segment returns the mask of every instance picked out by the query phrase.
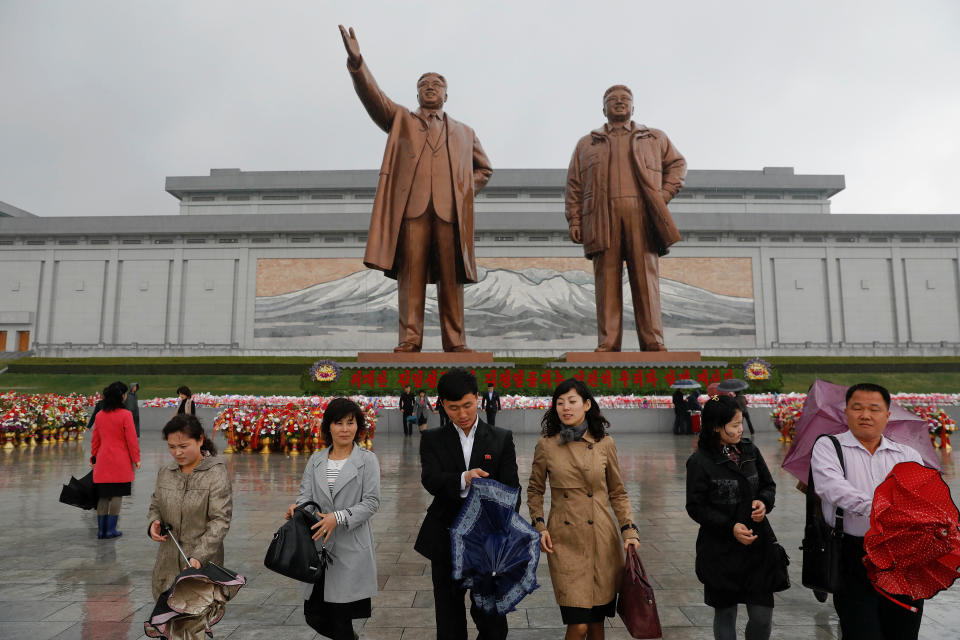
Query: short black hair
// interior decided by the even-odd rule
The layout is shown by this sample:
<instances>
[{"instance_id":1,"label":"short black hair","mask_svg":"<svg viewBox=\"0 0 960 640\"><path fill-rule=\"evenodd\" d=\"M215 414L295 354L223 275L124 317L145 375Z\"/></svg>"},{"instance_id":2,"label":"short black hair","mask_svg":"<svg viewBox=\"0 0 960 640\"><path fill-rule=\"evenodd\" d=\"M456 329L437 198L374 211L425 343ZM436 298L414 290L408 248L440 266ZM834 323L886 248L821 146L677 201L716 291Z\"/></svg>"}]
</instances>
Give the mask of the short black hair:
<instances>
[{"instance_id":1,"label":"short black hair","mask_svg":"<svg viewBox=\"0 0 960 640\"><path fill-rule=\"evenodd\" d=\"M699 447L708 451L715 452L720 449L721 441L717 428L722 428L734 419L740 409L735 400L727 395L719 395L713 397L704 404L701 413L701 430L699 436Z\"/></svg>"},{"instance_id":2,"label":"short black hair","mask_svg":"<svg viewBox=\"0 0 960 640\"><path fill-rule=\"evenodd\" d=\"M357 425L357 430L354 437L354 443L360 442L362 433L365 429L365 422L364 413L357 403L347 398L341 397L332 399L324 411L321 422L321 437L328 447L332 447L331 425L352 415Z\"/></svg>"},{"instance_id":3,"label":"short black hair","mask_svg":"<svg viewBox=\"0 0 960 640\"><path fill-rule=\"evenodd\" d=\"M186 385L180 386L177 390L177 394L183 394L187 397L189 398L193 395L192 394L191 390Z\"/></svg>"},{"instance_id":4,"label":"short black hair","mask_svg":"<svg viewBox=\"0 0 960 640\"><path fill-rule=\"evenodd\" d=\"M121 381L117 381L110 384L103 389L102 411L112 411L120 408L124 408L124 395L128 390L127 385Z\"/></svg>"},{"instance_id":5,"label":"short black hair","mask_svg":"<svg viewBox=\"0 0 960 640\"><path fill-rule=\"evenodd\" d=\"M461 368L454 368L440 376L437 388L438 395L442 400L453 401L458 401L466 395L471 394L478 395L478 384L475 376L465 369Z\"/></svg>"},{"instance_id":6,"label":"short black hair","mask_svg":"<svg viewBox=\"0 0 960 640\"><path fill-rule=\"evenodd\" d=\"M891 402L891 393L884 387L874 383L857 383L848 388L845 395L845 404L849 404L852 397L855 392L859 391L880 393L883 398L885 405L889 409Z\"/></svg>"},{"instance_id":7,"label":"short black hair","mask_svg":"<svg viewBox=\"0 0 960 640\"><path fill-rule=\"evenodd\" d=\"M554 390L550 407L543 417L541 423L541 435L551 437L559 433L564 426L560 420L557 409L557 402L559 397L573 390L580 396L585 404L588 400L591 405L586 414L587 429L594 439L599 440L605 436L609 423L600 410L599 405L587 386L581 381L574 378L570 378L560 383Z\"/></svg>"}]
</instances>

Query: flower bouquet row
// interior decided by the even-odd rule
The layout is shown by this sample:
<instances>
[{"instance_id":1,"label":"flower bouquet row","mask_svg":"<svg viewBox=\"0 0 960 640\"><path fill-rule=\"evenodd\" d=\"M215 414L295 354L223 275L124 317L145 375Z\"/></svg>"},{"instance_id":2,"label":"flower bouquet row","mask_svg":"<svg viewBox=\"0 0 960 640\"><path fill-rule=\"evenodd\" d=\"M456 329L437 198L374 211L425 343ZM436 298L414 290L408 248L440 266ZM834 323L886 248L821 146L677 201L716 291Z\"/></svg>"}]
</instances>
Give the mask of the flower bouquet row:
<instances>
[{"instance_id":1,"label":"flower bouquet row","mask_svg":"<svg viewBox=\"0 0 960 640\"><path fill-rule=\"evenodd\" d=\"M0 436L3 448L8 450L21 446L33 446L82 439L82 432L86 425L87 417L86 407L92 403L90 397L74 394L64 396L56 394L20 394L12 391L0 395Z\"/></svg>"},{"instance_id":2,"label":"flower bouquet row","mask_svg":"<svg viewBox=\"0 0 960 640\"><path fill-rule=\"evenodd\" d=\"M226 453L241 451L266 453L279 452L295 455L310 453L327 445L321 433L321 422L329 399L321 398L322 402L307 406L292 402L281 405L263 405L233 406L223 409L214 419L214 434L221 431L225 434L227 444ZM372 450L379 407L376 399L353 397L364 412L365 426L360 436L360 446Z\"/></svg>"},{"instance_id":3,"label":"flower bouquet row","mask_svg":"<svg viewBox=\"0 0 960 640\"><path fill-rule=\"evenodd\" d=\"M950 436L956 428L956 421L952 418L940 407L936 405L917 405L903 404L904 408L921 417L927 422L931 442L935 448L941 448L947 451L951 450Z\"/></svg>"}]
</instances>

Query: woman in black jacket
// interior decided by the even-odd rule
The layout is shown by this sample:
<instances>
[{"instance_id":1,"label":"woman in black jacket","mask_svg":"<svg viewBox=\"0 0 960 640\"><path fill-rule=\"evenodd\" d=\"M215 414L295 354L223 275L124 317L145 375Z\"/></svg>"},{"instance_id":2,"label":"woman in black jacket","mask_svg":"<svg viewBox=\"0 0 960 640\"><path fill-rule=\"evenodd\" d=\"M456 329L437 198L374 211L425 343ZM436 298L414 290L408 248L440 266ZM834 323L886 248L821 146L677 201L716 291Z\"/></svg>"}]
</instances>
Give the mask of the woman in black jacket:
<instances>
[{"instance_id":1,"label":"woman in black jacket","mask_svg":"<svg viewBox=\"0 0 960 640\"><path fill-rule=\"evenodd\" d=\"M696 544L696 574L704 586L705 604L714 607L714 637L718 640L735 640L738 602L746 604L749 618L745 636L747 640L765 640L769 638L772 626L773 595L769 589L758 585L764 582L763 562L765 550L776 541L766 515L774 506L776 486L758 448L748 440L742 440L743 425L741 413L734 399L727 396L713 396L703 407L698 449L687 460L686 511L700 526Z\"/></svg>"}]
</instances>

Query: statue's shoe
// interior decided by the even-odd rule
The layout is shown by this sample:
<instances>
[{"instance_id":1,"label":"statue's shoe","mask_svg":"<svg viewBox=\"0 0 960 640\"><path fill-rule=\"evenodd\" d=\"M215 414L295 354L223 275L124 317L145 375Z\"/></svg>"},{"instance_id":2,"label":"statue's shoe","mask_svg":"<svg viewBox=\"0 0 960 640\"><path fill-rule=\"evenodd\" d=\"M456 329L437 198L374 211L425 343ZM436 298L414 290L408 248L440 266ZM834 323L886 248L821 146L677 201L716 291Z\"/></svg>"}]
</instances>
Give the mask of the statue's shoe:
<instances>
[{"instance_id":1,"label":"statue's shoe","mask_svg":"<svg viewBox=\"0 0 960 640\"><path fill-rule=\"evenodd\" d=\"M471 349L464 345L460 345L452 348L448 350L449 352L464 353L475 353L475 350Z\"/></svg>"},{"instance_id":2,"label":"statue's shoe","mask_svg":"<svg viewBox=\"0 0 960 640\"><path fill-rule=\"evenodd\" d=\"M407 342L402 342L392 350L396 353L415 353L421 351L421 347L422 346Z\"/></svg>"}]
</instances>

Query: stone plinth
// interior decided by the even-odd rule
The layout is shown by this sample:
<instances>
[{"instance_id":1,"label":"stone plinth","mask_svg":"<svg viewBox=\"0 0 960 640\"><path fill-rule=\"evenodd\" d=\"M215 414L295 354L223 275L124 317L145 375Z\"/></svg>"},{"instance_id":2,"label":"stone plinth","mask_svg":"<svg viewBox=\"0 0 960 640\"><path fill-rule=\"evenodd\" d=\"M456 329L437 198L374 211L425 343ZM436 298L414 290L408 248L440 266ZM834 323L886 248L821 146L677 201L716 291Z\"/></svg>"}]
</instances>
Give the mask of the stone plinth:
<instances>
[{"instance_id":1,"label":"stone plinth","mask_svg":"<svg viewBox=\"0 0 960 640\"><path fill-rule=\"evenodd\" d=\"M573 363L607 364L628 363L645 363L698 362L702 359L699 351L635 351L601 352L588 351L590 352L566 352L565 357L566 362Z\"/></svg>"},{"instance_id":2,"label":"stone plinth","mask_svg":"<svg viewBox=\"0 0 960 640\"><path fill-rule=\"evenodd\" d=\"M443 366L448 365L465 365L494 363L493 352L404 352L400 353L390 352L359 352L357 356L357 363L378 364L396 366L411 364L422 365L430 364Z\"/></svg>"}]
</instances>

